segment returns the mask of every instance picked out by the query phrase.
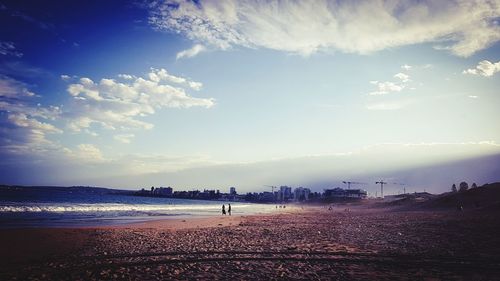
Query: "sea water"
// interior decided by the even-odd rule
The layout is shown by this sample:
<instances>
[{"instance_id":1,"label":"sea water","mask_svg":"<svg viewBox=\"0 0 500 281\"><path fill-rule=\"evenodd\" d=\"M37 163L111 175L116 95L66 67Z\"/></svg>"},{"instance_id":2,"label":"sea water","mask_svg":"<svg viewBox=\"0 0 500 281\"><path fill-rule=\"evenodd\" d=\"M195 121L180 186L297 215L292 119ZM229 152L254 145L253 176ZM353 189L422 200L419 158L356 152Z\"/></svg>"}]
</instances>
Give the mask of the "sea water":
<instances>
[{"instance_id":1,"label":"sea water","mask_svg":"<svg viewBox=\"0 0 500 281\"><path fill-rule=\"evenodd\" d=\"M143 197L127 195L126 193L107 189L76 187L0 187L0 227L4 228L21 227L58 227L111 225L171 218L198 217L221 215L221 205L231 203L233 215L246 215L260 213L272 212L276 209L274 205L258 204L243 202L197 200L152 197Z\"/></svg>"}]
</instances>

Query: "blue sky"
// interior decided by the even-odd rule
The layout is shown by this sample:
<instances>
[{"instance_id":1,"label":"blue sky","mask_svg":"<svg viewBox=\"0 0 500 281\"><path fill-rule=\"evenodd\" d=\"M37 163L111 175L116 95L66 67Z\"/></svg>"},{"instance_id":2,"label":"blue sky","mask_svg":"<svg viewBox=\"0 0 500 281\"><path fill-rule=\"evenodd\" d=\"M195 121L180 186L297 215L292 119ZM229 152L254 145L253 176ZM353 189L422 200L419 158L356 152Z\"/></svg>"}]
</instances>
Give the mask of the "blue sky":
<instances>
[{"instance_id":1,"label":"blue sky","mask_svg":"<svg viewBox=\"0 0 500 281\"><path fill-rule=\"evenodd\" d=\"M500 154L499 110L500 64L500 3L496 1L276 1L243 1L157 1L153 2L101 1L68 1L64 3L0 1L0 154L1 182L7 184L98 185L125 188L172 185L176 189L238 187L243 191L264 189L263 185L305 185L317 190L337 185L343 180L364 180L368 182L381 177L405 182L417 189L445 190L450 182L465 180L484 182L498 180L497 162L486 167L469 167L467 174L453 174L430 181L408 176L407 170Z\"/></svg>"}]
</instances>

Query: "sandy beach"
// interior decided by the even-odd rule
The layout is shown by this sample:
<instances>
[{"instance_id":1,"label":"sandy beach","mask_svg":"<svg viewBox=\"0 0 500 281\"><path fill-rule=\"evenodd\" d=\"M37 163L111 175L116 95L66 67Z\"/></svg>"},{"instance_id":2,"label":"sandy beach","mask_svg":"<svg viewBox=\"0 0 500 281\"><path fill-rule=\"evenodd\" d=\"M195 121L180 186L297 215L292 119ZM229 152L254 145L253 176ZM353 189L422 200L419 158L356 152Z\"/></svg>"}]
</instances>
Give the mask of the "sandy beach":
<instances>
[{"instance_id":1,"label":"sandy beach","mask_svg":"<svg viewBox=\"0 0 500 281\"><path fill-rule=\"evenodd\" d=\"M328 209L324 207L308 207L282 211L277 214L169 220L164 220L109 227L87 228L0 229L1 259L0 280L154 280L171 279L186 280L227 279L268 279L281 280L298 279L333 280L500 280L500 224L498 213L472 210L467 212L445 211L395 211L390 209L358 207Z\"/></svg>"},{"instance_id":2,"label":"sandy beach","mask_svg":"<svg viewBox=\"0 0 500 281\"><path fill-rule=\"evenodd\" d=\"M500 281L500 0L69 0L0 0L0 281L175 280L363 280L427 280Z\"/></svg>"}]
</instances>

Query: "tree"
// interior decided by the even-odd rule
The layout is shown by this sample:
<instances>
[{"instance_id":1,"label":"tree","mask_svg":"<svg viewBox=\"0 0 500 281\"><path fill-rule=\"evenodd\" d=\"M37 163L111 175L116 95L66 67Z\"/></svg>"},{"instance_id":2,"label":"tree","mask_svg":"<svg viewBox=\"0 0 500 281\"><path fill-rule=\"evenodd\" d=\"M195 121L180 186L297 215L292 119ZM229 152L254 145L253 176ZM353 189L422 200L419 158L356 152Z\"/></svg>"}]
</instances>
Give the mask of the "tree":
<instances>
[{"instance_id":1,"label":"tree","mask_svg":"<svg viewBox=\"0 0 500 281\"><path fill-rule=\"evenodd\" d=\"M461 182L459 186L459 190L460 192L467 191L469 187L467 183L465 182Z\"/></svg>"},{"instance_id":2,"label":"tree","mask_svg":"<svg viewBox=\"0 0 500 281\"><path fill-rule=\"evenodd\" d=\"M455 184L453 184L452 187L452 192L457 192L457 189Z\"/></svg>"},{"instance_id":3,"label":"tree","mask_svg":"<svg viewBox=\"0 0 500 281\"><path fill-rule=\"evenodd\" d=\"M471 187L472 188L477 188L477 187L476 183L473 183Z\"/></svg>"}]
</instances>

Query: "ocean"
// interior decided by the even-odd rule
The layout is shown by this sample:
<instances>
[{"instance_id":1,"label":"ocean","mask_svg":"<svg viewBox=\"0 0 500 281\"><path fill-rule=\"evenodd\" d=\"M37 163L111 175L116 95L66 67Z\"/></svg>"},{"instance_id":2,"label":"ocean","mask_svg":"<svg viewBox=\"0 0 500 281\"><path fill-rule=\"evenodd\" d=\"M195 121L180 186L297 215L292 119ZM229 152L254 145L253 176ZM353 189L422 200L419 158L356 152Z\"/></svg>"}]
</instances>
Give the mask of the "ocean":
<instances>
[{"instance_id":1,"label":"ocean","mask_svg":"<svg viewBox=\"0 0 500 281\"><path fill-rule=\"evenodd\" d=\"M122 191L100 188L78 187L8 187L0 186L0 228L35 227L74 227L89 226L112 225L171 218L203 217L221 215L221 205L231 203L233 215L246 215L271 212L275 210L275 205L249 203L245 202L215 201L196 200L150 197L131 196Z\"/></svg>"}]
</instances>

